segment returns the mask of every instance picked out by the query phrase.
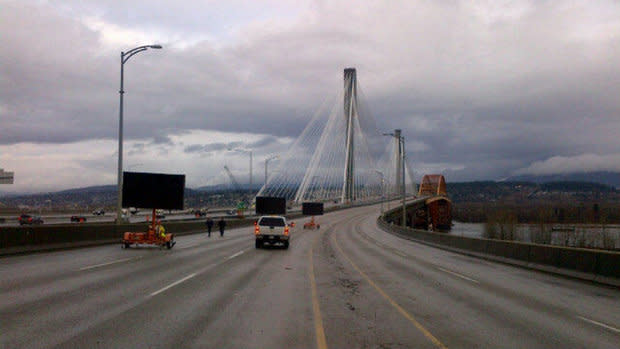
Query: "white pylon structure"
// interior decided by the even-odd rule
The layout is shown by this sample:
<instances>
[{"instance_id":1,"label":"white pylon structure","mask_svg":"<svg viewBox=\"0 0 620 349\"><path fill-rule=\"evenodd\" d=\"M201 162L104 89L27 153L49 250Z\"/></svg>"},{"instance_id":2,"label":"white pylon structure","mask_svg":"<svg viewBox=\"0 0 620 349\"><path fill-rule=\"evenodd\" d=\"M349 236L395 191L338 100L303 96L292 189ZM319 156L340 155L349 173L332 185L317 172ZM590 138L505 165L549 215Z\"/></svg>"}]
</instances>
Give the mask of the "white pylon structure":
<instances>
[{"instance_id":1,"label":"white pylon structure","mask_svg":"<svg viewBox=\"0 0 620 349\"><path fill-rule=\"evenodd\" d=\"M355 178L354 174L355 166L355 135L354 128L355 118L358 117L357 94L357 87L356 70L353 68L348 68L344 70L344 114L346 125L346 130L345 132L346 138L345 142L346 146L346 156L344 172L343 186L341 198L341 202L350 202L355 201L356 197L355 192Z\"/></svg>"},{"instance_id":2,"label":"white pylon structure","mask_svg":"<svg viewBox=\"0 0 620 349\"><path fill-rule=\"evenodd\" d=\"M325 103L290 147L257 196L274 196L285 197L298 203L306 201L338 201L344 203L380 198L382 193L381 178L377 171L376 161L369 145L372 137L379 138L372 117L359 98L360 94L355 68L346 68L344 72L344 89L332 103Z\"/></svg>"}]
</instances>

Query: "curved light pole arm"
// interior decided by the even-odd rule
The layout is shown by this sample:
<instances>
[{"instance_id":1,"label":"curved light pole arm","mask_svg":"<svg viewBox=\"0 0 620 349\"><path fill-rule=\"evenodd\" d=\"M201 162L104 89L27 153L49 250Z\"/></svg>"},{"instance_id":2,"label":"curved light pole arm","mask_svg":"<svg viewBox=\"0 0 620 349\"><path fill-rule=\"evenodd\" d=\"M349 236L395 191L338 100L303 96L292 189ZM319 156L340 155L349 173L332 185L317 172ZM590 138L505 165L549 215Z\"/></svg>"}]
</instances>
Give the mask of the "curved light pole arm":
<instances>
[{"instance_id":1,"label":"curved light pole arm","mask_svg":"<svg viewBox=\"0 0 620 349\"><path fill-rule=\"evenodd\" d=\"M122 56L122 64L126 63L132 56L140 52L147 50L147 48L142 48L137 50L135 49L132 50L125 53L123 51Z\"/></svg>"},{"instance_id":2,"label":"curved light pole arm","mask_svg":"<svg viewBox=\"0 0 620 349\"><path fill-rule=\"evenodd\" d=\"M121 54L122 58L122 64L123 64L129 60L132 56L138 53L146 50L150 48L155 49L160 49L163 47L160 45L144 45L132 49L126 52L122 52Z\"/></svg>"}]
</instances>

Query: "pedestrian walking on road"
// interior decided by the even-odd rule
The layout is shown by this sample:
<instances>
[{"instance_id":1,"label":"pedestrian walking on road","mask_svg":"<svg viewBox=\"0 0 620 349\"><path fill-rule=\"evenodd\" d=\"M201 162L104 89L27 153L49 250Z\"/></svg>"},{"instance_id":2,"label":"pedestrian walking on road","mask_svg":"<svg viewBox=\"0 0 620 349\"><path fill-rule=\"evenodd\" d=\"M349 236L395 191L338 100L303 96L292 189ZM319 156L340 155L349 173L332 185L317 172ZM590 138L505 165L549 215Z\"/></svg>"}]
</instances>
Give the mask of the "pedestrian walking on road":
<instances>
[{"instance_id":1,"label":"pedestrian walking on road","mask_svg":"<svg viewBox=\"0 0 620 349\"><path fill-rule=\"evenodd\" d=\"M214 221L210 218L212 217L207 217L207 219L205 223L207 228L208 236L209 237L211 236L211 232L214 224Z\"/></svg>"},{"instance_id":2,"label":"pedestrian walking on road","mask_svg":"<svg viewBox=\"0 0 620 349\"><path fill-rule=\"evenodd\" d=\"M225 230L226 223L222 217L218 222L218 224L220 232L220 236L223 237L224 233L224 228Z\"/></svg>"}]
</instances>

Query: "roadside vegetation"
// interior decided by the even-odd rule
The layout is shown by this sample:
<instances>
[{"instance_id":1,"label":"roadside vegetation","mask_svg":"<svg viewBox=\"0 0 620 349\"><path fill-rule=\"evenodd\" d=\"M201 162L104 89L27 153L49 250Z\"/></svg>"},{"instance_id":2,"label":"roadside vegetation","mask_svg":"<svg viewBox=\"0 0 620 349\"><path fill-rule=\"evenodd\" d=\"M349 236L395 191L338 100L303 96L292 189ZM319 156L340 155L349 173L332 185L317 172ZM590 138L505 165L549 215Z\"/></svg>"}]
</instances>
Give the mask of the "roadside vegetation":
<instances>
[{"instance_id":1,"label":"roadside vegetation","mask_svg":"<svg viewBox=\"0 0 620 349\"><path fill-rule=\"evenodd\" d=\"M483 223L482 237L491 239L510 240L584 248L594 248L612 250L620 250L620 203L591 204L579 203L559 203L555 204L543 203L458 203L453 206L453 219L460 222Z\"/></svg>"}]
</instances>

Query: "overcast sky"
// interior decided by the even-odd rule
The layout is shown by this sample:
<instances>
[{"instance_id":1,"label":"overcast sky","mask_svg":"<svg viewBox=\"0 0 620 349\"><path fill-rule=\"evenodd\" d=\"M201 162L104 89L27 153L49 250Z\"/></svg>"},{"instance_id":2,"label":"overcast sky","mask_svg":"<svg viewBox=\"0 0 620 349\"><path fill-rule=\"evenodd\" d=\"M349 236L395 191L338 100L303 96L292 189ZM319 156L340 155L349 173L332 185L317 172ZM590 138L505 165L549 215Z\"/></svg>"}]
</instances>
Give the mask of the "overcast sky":
<instances>
[{"instance_id":1,"label":"overcast sky","mask_svg":"<svg viewBox=\"0 0 620 349\"><path fill-rule=\"evenodd\" d=\"M342 90L342 70L354 66L367 104L383 133L401 127L409 145L408 156L415 173L442 172L451 181L498 179L517 174L541 174L620 169L620 3L616 1L412 1L310 1L263 1L253 0L197 1L139 0L126 1L76 0L0 0L0 168L15 172L15 184L0 186L0 191L45 191L104 184L115 184L117 166L120 52L143 44L160 43L165 49L140 52L125 65L125 170L186 173L189 188L226 181L221 170L226 163L243 180L249 168L248 149L254 152L255 181L262 180L263 159L284 152L324 101Z\"/></svg>"}]
</instances>

